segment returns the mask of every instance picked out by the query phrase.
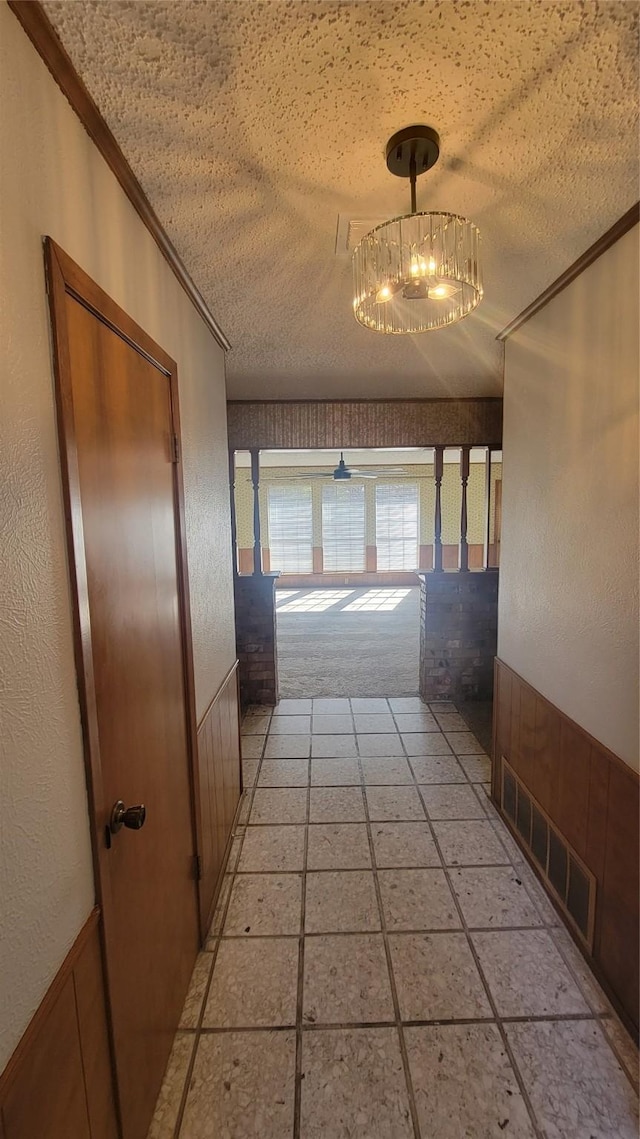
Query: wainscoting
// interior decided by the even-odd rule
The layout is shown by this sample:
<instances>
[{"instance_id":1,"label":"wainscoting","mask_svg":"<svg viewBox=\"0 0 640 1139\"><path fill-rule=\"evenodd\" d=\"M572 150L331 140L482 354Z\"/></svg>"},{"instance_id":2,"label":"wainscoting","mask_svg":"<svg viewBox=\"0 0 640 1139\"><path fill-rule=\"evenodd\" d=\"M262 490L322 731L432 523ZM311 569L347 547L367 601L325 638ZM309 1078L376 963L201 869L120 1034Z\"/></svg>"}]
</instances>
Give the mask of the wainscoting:
<instances>
[{"instance_id":1,"label":"wainscoting","mask_svg":"<svg viewBox=\"0 0 640 1139\"><path fill-rule=\"evenodd\" d=\"M493 773L492 795L509 822L503 807L503 757L559 833L595 878L595 909L592 956L593 964L627 1018L638 1027L638 946L639 898L638 849L639 833L639 783L637 774L552 704L501 661L497 660L495 670ZM534 870L538 868L527 843L523 842L516 826L510 827L529 857Z\"/></svg>"},{"instance_id":2,"label":"wainscoting","mask_svg":"<svg viewBox=\"0 0 640 1139\"><path fill-rule=\"evenodd\" d=\"M86 922L0 1079L0 1114L2 1139L117 1139L118 1131L115 1109L103 981L98 908Z\"/></svg>"},{"instance_id":3,"label":"wainscoting","mask_svg":"<svg viewBox=\"0 0 640 1139\"><path fill-rule=\"evenodd\" d=\"M237 662L228 674L199 724L197 735L199 796L200 894L201 931L204 938L209 927L231 836L232 827L241 791L241 781L238 678Z\"/></svg>"}]
</instances>

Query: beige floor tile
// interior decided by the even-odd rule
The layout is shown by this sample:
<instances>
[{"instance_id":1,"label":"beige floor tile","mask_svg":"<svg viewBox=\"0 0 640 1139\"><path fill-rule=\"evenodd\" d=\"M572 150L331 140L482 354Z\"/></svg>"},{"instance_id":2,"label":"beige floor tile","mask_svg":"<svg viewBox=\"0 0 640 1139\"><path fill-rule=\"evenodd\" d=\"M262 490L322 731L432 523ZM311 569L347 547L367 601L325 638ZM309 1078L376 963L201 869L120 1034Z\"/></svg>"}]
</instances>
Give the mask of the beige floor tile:
<instances>
[{"instance_id":1,"label":"beige floor tile","mask_svg":"<svg viewBox=\"0 0 640 1139\"><path fill-rule=\"evenodd\" d=\"M479 755L485 754L479 742L473 734L467 731L445 732L447 740L455 754L459 756L467 754Z\"/></svg>"},{"instance_id":2,"label":"beige floor tile","mask_svg":"<svg viewBox=\"0 0 640 1139\"><path fill-rule=\"evenodd\" d=\"M517 864L518 874L542 916L544 923L549 926L563 928L563 921L542 884L524 858Z\"/></svg>"},{"instance_id":3,"label":"beige floor tile","mask_svg":"<svg viewBox=\"0 0 640 1139\"><path fill-rule=\"evenodd\" d=\"M181 1015L179 1025L180 1029L192 1029L197 1027L213 962L212 952L203 951L198 955Z\"/></svg>"},{"instance_id":4,"label":"beige floor tile","mask_svg":"<svg viewBox=\"0 0 640 1139\"><path fill-rule=\"evenodd\" d=\"M638 1130L637 1098L594 1020L508 1024L504 1028L545 1139L637 1139Z\"/></svg>"},{"instance_id":5,"label":"beige floor tile","mask_svg":"<svg viewBox=\"0 0 640 1139\"><path fill-rule=\"evenodd\" d=\"M410 761L416 781L420 784L444 784L467 783L466 775L455 757L450 754L444 755L412 757Z\"/></svg>"},{"instance_id":6,"label":"beige floor tile","mask_svg":"<svg viewBox=\"0 0 640 1139\"><path fill-rule=\"evenodd\" d=\"M409 713L395 713L395 719L398 730L402 733L426 733L437 732L440 730L438 724L433 716L425 709L424 711Z\"/></svg>"},{"instance_id":7,"label":"beige floor tile","mask_svg":"<svg viewBox=\"0 0 640 1139\"><path fill-rule=\"evenodd\" d=\"M377 733L357 734L358 755L365 757L391 757L403 755L402 743L398 734L387 733Z\"/></svg>"},{"instance_id":8,"label":"beige floor tile","mask_svg":"<svg viewBox=\"0 0 640 1139\"><path fill-rule=\"evenodd\" d=\"M312 704L314 714L350 714L350 702L348 698L313 698Z\"/></svg>"},{"instance_id":9,"label":"beige floor tile","mask_svg":"<svg viewBox=\"0 0 640 1139\"><path fill-rule=\"evenodd\" d=\"M500 867L486 866L450 870L451 883L460 905L465 922L469 928L530 927L539 927L543 924L539 912L532 902L516 871L511 866Z\"/></svg>"},{"instance_id":10,"label":"beige floor tile","mask_svg":"<svg viewBox=\"0 0 640 1139\"><path fill-rule=\"evenodd\" d=\"M443 871L436 869L387 869L378 871L379 881L386 924L388 931L405 930L418 931L422 930L459 929L461 924L454 901Z\"/></svg>"},{"instance_id":11,"label":"beige floor tile","mask_svg":"<svg viewBox=\"0 0 640 1139\"><path fill-rule=\"evenodd\" d=\"M314 823L327 822L365 822L363 794L360 787L312 787L310 793L310 822Z\"/></svg>"},{"instance_id":12,"label":"beige floor tile","mask_svg":"<svg viewBox=\"0 0 640 1139\"><path fill-rule=\"evenodd\" d=\"M304 849L305 827L301 825L289 826L251 826L247 828L238 865L238 873L254 872L277 872L302 871L304 862Z\"/></svg>"},{"instance_id":13,"label":"beige floor tile","mask_svg":"<svg viewBox=\"0 0 640 1139\"><path fill-rule=\"evenodd\" d=\"M491 1008L465 934L456 932L428 934L392 934L389 939L394 974L402 1020L439 1020L492 1018Z\"/></svg>"},{"instance_id":14,"label":"beige floor tile","mask_svg":"<svg viewBox=\"0 0 640 1139\"><path fill-rule=\"evenodd\" d=\"M356 733L371 733L375 734L380 733L386 734L391 733L395 734L397 730L394 720L390 712L385 713L355 713L354 717Z\"/></svg>"},{"instance_id":15,"label":"beige floor tile","mask_svg":"<svg viewBox=\"0 0 640 1139\"><path fill-rule=\"evenodd\" d=\"M386 957L382 936L377 934L356 934L349 935L310 937L305 940L303 1023L362 1023L394 1020L394 1011Z\"/></svg>"},{"instance_id":16,"label":"beige floor tile","mask_svg":"<svg viewBox=\"0 0 640 1139\"><path fill-rule=\"evenodd\" d=\"M613 1050L618 1061L624 1069L637 1094L639 1087L640 1063L637 1045L616 1015L613 1013L602 1019L601 1024L608 1042Z\"/></svg>"},{"instance_id":17,"label":"beige floor tile","mask_svg":"<svg viewBox=\"0 0 640 1139\"><path fill-rule=\"evenodd\" d=\"M515 1076L497 1028L493 1023L467 1025L439 1025L405 1028L405 1037L417 1108L423 1139L498 1139L503 1136L513 1139L534 1139L535 1134Z\"/></svg>"},{"instance_id":18,"label":"beige floor tile","mask_svg":"<svg viewBox=\"0 0 640 1139\"><path fill-rule=\"evenodd\" d=\"M454 821L435 821L433 827L446 866L494 864L509 864L508 854L498 835L490 822L481 820Z\"/></svg>"},{"instance_id":19,"label":"beige floor tile","mask_svg":"<svg viewBox=\"0 0 640 1139\"><path fill-rule=\"evenodd\" d=\"M289 715L287 716L278 716L272 718L270 729L270 736L291 735L296 735L306 734L311 731L311 717L308 715Z\"/></svg>"},{"instance_id":20,"label":"beige floor tile","mask_svg":"<svg viewBox=\"0 0 640 1139\"><path fill-rule=\"evenodd\" d=\"M372 821L411 821L424 820L425 815L419 795L415 787L399 786L370 786L365 789L370 817Z\"/></svg>"},{"instance_id":21,"label":"beige floor tile","mask_svg":"<svg viewBox=\"0 0 640 1139\"><path fill-rule=\"evenodd\" d=\"M327 734L325 735L313 735L312 740L312 757L317 758L348 758L357 756L355 736L351 734Z\"/></svg>"},{"instance_id":22,"label":"beige floor tile","mask_svg":"<svg viewBox=\"0 0 640 1139\"><path fill-rule=\"evenodd\" d=\"M441 863L427 823L423 822L372 822L371 828L377 866L381 868L400 867L440 867Z\"/></svg>"},{"instance_id":23,"label":"beige floor tile","mask_svg":"<svg viewBox=\"0 0 640 1139\"><path fill-rule=\"evenodd\" d=\"M258 760L243 760L242 767L243 785L245 789L255 785L259 762Z\"/></svg>"},{"instance_id":24,"label":"beige floor tile","mask_svg":"<svg viewBox=\"0 0 640 1139\"><path fill-rule=\"evenodd\" d=\"M314 713L312 724L312 734L349 734L353 732L353 721L350 713L346 714L322 714Z\"/></svg>"},{"instance_id":25,"label":"beige floor tile","mask_svg":"<svg viewBox=\"0 0 640 1139\"><path fill-rule=\"evenodd\" d=\"M317 786L360 785L361 781L357 758L337 759L313 759L311 765L311 784Z\"/></svg>"},{"instance_id":26,"label":"beige floor tile","mask_svg":"<svg viewBox=\"0 0 640 1139\"><path fill-rule=\"evenodd\" d=\"M563 958L577 981L578 985L592 1010L597 1013L611 1013L611 1006L609 1001L585 959L574 942L566 927L562 926L550 930L551 935Z\"/></svg>"},{"instance_id":27,"label":"beige floor tile","mask_svg":"<svg viewBox=\"0 0 640 1139\"><path fill-rule=\"evenodd\" d=\"M399 697L389 699L389 704L393 712L403 714L419 712L428 712L430 707L419 697Z\"/></svg>"},{"instance_id":28,"label":"beige floor tile","mask_svg":"<svg viewBox=\"0 0 640 1139\"><path fill-rule=\"evenodd\" d=\"M444 735L438 732L431 733L418 732L414 733L402 733L402 739L407 756L451 755L452 751Z\"/></svg>"},{"instance_id":29,"label":"beige floor tile","mask_svg":"<svg viewBox=\"0 0 640 1139\"><path fill-rule=\"evenodd\" d=\"M441 730L447 732L468 732L468 726L463 717L458 712L441 712L436 714L436 719Z\"/></svg>"},{"instance_id":30,"label":"beige floor tile","mask_svg":"<svg viewBox=\"0 0 640 1139\"><path fill-rule=\"evenodd\" d=\"M195 1042L195 1035L191 1033L178 1032L175 1037L147 1139L173 1139L187 1073Z\"/></svg>"},{"instance_id":31,"label":"beige floor tile","mask_svg":"<svg viewBox=\"0 0 640 1139\"><path fill-rule=\"evenodd\" d=\"M472 787L468 785L437 785L421 785L421 793L429 816L432 820L455 819L486 819L485 810L475 795Z\"/></svg>"},{"instance_id":32,"label":"beige floor tile","mask_svg":"<svg viewBox=\"0 0 640 1139\"><path fill-rule=\"evenodd\" d=\"M269 716L252 715L244 718L241 727L241 732L242 736L260 735L265 736L268 732L271 719Z\"/></svg>"},{"instance_id":33,"label":"beige floor tile","mask_svg":"<svg viewBox=\"0 0 640 1139\"><path fill-rule=\"evenodd\" d=\"M491 779L491 762L488 756L484 755L462 755L459 761L466 774L471 781L475 783L489 783Z\"/></svg>"},{"instance_id":34,"label":"beige floor tile","mask_svg":"<svg viewBox=\"0 0 640 1139\"><path fill-rule=\"evenodd\" d=\"M301 1137L307 1139L413 1139L413 1131L398 1036L395 1028L354 1028L304 1033L302 1063Z\"/></svg>"},{"instance_id":35,"label":"beige floor tile","mask_svg":"<svg viewBox=\"0 0 640 1139\"><path fill-rule=\"evenodd\" d=\"M282 759L270 760L264 759L262 764L258 781L258 787L297 787L306 786L308 782L308 761L297 759Z\"/></svg>"},{"instance_id":36,"label":"beige floor tile","mask_svg":"<svg viewBox=\"0 0 640 1139\"><path fill-rule=\"evenodd\" d=\"M295 1062L295 1031L257 1031L206 1034L200 1037L181 1130L185 1139L209 1139L226 1136L235 1139L288 1139L293 1130Z\"/></svg>"},{"instance_id":37,"label":"beige floor tile","mask_svg":"<svg viewBox=\"0 0 640 1139\"><path fill-rule=\"evenodd\" d=\"M371 858L366 824L334 823L332 824L314 824L309 827L308 844L307 869L312 870L341 869L371 869Z\"/></svg>"},{"instance_id":38,"label":"beige floor tile","mask_svg":"<svg viewBox=\"0 0 640 1139\"><path fill-rule=\"evenodd\" d=\"M312 709L312 702L311 698L281 699L272 712L274 716L285 715L306 715L311 713Z\"/></svg>"},{"instance_id":39,"label":"beige floor tile","mask_svg":"<svg viewBox=\"0 0 640 1139\"><path fill-rule=\"evenodd\" d=\"M243 760L257 760L261 758L265 742L265 736L250 735L241 737L241 751Z\"/></svg>"},{"instance_id":40,"label":"beige floor tile","mask_svg":"<svg viewBox=\"0 0 640 1139\"><path fill-rule=\"evenodd\" d=\"M257 788L254 794L253 804L249 820L252 825L276 823L285 824L306 822L307 812L307 789L299 788L267 789Z\"/></svg>"},{"instance_id":41,"label":"beige floor tile","mask_svg":"<svg viewBox=\"0 0 640 1139\"><path fill-rule=\"evenodd\" d=\"M428 706L431 712L435 714L453 714L457 713L457 707L452 701L442 698L444 699L433 701L429 701Z\"/></svg>"},{"instance_id":42,"label":"beige floor tile","mask_svg":"<svg viewBox=\"0 0 640 1139\"><path fill-rule=\"evenodd\" d=\"M266 759L287 758L309 758L311 751L311 734L306 735L296 734L298 735L276 736L270 735L267 741L264 754Z\"/></svg>"},{"instance_id":43,"label":"beige floor tile","mask_svg":"<svg viewBox=\"0 0 640 1139\"><path fill-rule=\"evenodd\" d=\"M226 907L229 897L233 877L229 874L225 874L217 899L215 908L214 915L208 937L215 938L221 931Z\"/></svg>"},{"instance_id":44,"label":"beige floor tile","mask_svg":"<svg viewBox=\"0 0 640 1139\"><path fill-rule=\"evenodd\" d=\"M365 757L360 760L365 784L376 785L396 785L413 783L413 777L406 758L399 756L391 757Z\"/></svg>"},{"instance_id":45,"label":"beige floor tile","mask_svg":"<svg viewBox=\"0 0 640 1139\"><path fill-rule=\"evenodd\" d=\"M373 875L370 871L328 871L324 872L308 872L306 879L305 929L307 933L318 933L372 931L380 930L380 920Z\"/></svg>"},{"instance_id":46,"label":"beige floor tile","mask_svg":"<svg viewBox=\"0 0 640 1139\"><path fill-rule=\"evenodd\" d=\"M500 1016L538 1016L589 1013L588 1007L564 963L548 931L535 929L520 931L493 931L472 934L472 940Z\"/></svg>"},{"instance_id":47,"label":"beige floor tile","mask_svg":"<svg viewBox=\"0 0 640 1139\"><path fill-rule=\"evenodd\" d=\"M361 714L389 714L389 705L386 698L364 698L351 698L351 706L354 713Z\"/></svg>"},{"instance_id":48,"label":"beige floor tile","mask_svg":"<svg viewBox=\"0 0 640 1139\"><path fill-rule=\"evenodd\" d=\"M296 1014L299 943L297 938L223 939L218 951L203 1020L203 1027L258 1027L295 1026Z\"/></svg>"},{"instance_id":49,"label":"beige floor tile","mask_svg":"<svg viewBox=\"0 0 640 1139\"><path fill-rule=\"evenodd\" d=\"M225 936L236 935L297 935L300 929L301 915L302 885L301 875L293 874L261 874L257 875L243 874L235 878L223 932Z\"/></svg>"}]
</instances>

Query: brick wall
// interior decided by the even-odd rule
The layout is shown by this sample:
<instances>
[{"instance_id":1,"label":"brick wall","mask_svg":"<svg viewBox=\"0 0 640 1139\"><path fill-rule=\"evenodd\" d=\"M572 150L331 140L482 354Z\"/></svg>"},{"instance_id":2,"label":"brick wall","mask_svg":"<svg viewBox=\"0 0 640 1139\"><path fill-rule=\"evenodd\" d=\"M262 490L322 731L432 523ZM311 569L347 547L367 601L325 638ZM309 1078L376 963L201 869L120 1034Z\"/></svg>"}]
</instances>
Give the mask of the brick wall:
<instances>
[{"instance_id":1,"label":"brick wall","mask_svg":"<svg viewBox=\"0 0 640 1139\"><path fill-rule=\"evenodd\" d=\"M420 637L420 694L427 700L450 698L454 700L492 700L494 659L497 651L497 614L498 572L494 570L473 573L428 573L420 575L421 592Z\"/></svg>"},{"instance_id":2,"label":"brick wall","mask_svg":"<svg viewBox=\"0 0 640 1139\"><path fill-rule=\"evenodd\" d=\"M237 576L235 581L236 636L240 681L240 695L242 707L252 704L276 705L278 699L275 589L278 573L252 576Z\"/></svg>"}]
</instances>

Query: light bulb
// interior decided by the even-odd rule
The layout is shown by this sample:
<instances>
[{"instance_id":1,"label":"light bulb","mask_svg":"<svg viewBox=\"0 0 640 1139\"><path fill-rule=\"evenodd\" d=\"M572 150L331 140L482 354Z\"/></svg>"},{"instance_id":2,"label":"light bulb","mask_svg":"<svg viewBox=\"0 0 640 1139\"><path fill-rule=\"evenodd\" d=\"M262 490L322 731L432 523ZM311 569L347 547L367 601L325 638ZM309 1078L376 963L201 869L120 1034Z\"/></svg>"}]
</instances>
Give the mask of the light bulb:
<instances>
[{"instance_id":1,"label":"light bulb","mask_svg":"<svg viewBox=\"0 0 640 1139\"><path fill-rule=\"evenodd\" d=\"M380 288L376 296L376 303L384 303L389 300L392 296L392 291L388 285L386 285Z\"/></svg>"},{"instance_id":2,"label":"light bulb","mask_svg":"<svg viewBox=\"0 0 640 1139\"><path fill-rule=\"evenodd\" d=\"M454 284L443 282L438 282L438 283L430 287L428 294L430 299L442 300L450 298L458 291Z\"/></svg>"}]
</instances>

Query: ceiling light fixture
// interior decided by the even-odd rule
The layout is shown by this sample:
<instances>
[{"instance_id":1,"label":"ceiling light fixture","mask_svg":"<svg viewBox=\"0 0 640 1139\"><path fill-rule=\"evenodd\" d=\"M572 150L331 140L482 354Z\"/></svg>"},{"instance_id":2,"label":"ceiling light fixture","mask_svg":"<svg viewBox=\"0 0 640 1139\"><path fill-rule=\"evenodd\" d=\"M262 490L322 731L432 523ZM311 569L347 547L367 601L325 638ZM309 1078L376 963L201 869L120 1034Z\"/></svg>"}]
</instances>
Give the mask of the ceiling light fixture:
<instances>
[{"instance_id":1,"label":"ceiling light fixture","mask_svg":"<svg viewBox=\"0 0 640 1139\"><path fill-rule=\"evenodd\" d=\"M477 306L483 295L479 256L480 234L474 223L456 214L441 212L416 212L416 178L436 164L441 143L435 130L427 126L413 126L396 133L387 143L386 162L391 173L411 181L411 214L394 218L376 227L360 241L353 254L354 299L353 306L356 319L365 327L382 333L397 334L417 333L445 327L462 319Z\"/></svg>"}]
</instances>

